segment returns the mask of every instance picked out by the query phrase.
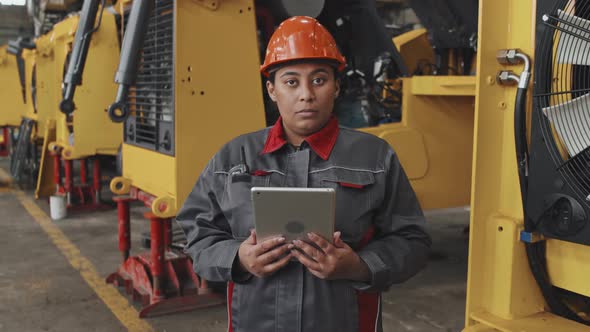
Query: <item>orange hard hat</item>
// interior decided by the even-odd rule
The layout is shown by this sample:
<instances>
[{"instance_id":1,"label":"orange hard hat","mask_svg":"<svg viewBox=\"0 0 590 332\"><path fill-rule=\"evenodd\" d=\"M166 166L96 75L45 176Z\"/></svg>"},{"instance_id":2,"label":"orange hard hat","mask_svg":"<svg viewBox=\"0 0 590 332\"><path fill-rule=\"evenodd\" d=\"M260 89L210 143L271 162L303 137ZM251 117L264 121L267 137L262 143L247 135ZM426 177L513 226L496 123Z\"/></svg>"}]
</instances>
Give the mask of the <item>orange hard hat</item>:
<instances>
[{"instance_id":1,"label":"orange hard hat","mask_svg":"<svg viewBox=\"0 0 590 332\"><path fill-rule=\"evenodd\" d=\"M275 65L295 60L312 59L316 59L333 60L338 66L338 70L343 70L346 64L345 59L338 49L334 39L330 33L316 19L306 16L294 16L282 22L271 37L267 48L264 62L260 68L260 70L265 76L269 76L268 69Z\"/></svg>"}]
</instances>

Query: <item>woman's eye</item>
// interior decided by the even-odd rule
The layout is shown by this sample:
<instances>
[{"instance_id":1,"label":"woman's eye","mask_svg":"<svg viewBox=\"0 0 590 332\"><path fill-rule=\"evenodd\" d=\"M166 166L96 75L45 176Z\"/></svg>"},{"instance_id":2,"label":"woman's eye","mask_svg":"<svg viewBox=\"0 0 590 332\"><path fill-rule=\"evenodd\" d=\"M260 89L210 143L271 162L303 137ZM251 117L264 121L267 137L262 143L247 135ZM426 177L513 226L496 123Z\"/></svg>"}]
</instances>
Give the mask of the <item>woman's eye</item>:
<instances>
[{"instance_id":1,"label":"woman's eye","mask_svg":"<svg viewBox=\"0 0 590 332\"><path fill-rule=\"evenodd\" d=\"M292 86L296 85L296 81L291 79L284 82L287 84L285 85Z\"/></svg>"},{"instance_id":2,"label":"woman's eye","mask_svg":"<svg viewBox=\"0 0 590 332\"><path fill-rule=\"evenodd\" d=\"M314 78L312 81L312 83L316 85L320 85L324 83L325 82L324 78Z\"/></svg>"}]
</instances>

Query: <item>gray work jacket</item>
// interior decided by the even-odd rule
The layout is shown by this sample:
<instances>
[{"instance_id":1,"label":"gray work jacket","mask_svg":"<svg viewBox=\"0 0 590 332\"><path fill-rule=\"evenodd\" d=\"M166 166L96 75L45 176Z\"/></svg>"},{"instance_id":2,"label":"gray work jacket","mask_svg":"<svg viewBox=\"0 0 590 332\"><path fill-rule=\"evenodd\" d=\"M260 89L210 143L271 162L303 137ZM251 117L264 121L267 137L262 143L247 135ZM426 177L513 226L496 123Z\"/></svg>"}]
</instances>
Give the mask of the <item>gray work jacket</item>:
<instances>
[{"instance_id":1,"label":"gray work jacket","mask_svg":"<svg viewBox=\"0 0 590 332\"><path fill-rule=\"evenodd\" d=\"M187 235L186 251L193 259L195 272L206 280L231 282L228 288L229 331L313 331L324 332L381 331L380 292L387 290L390 285L404 281L418 272L426 263L431 240L425 231L425 220L415 195L394 151L386 142L372 135L340 127L333 117L326 126L303 143L300 149L295 149L284 141L281 120L273 127L238 137L225 145L209 162L177 216L177 220ZM254 227L250 189L254 186L307 187L331 187L336 189L337 206L335 228L342 233L342 239L356 251L369 268L372 281L365 283L343 280L323 280L313 276L300 262L292 261L272 276L259 278L241 270L237 258L238 248ZM244 148L248 172L241 174L244 169L240 149Z\"/></svg>"}]
</instances>

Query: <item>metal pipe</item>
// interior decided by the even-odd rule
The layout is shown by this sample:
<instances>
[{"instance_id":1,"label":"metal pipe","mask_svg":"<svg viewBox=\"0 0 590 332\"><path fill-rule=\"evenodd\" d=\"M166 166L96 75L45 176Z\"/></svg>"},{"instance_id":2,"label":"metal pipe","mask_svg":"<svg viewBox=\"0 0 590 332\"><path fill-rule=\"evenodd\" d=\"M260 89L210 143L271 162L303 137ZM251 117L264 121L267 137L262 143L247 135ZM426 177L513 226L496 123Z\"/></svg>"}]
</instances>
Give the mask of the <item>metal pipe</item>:
<instances>
[{"instance_id":1,"label":"metal pipe","mask_svg":"<svg viewBox=\"0 0 590 332\"><path fill-rule=\"evenodd\" d=\"M119 197L114 199L117 203L118 219L118 235L119 249L122 255L123 263L129 258L131 245L130 228L129 198L124 198Z\"/></svg>"},{"instance_id":2,"label":"metal pipe","mask_svg":"<svg viewBox=\"0 0 590 332\"><path fill-rule=\"evenodd\" d=\"M76 87L81 84L82 79L82 75L86 61L92 35L100 26L102 20L102 16L105 6L105 0L86 0L83 4L71 54L70 61L66 74L63 80L63 98L59 105L60 111L66 114L71 114L75 109L75 105L73 101ZM96 17L99 9L99 4L101 4L101 13L99 17L97 25L95 26Z\"/></svg>"},{"instance_id":3,"label":"metal pipe","mask_svg":"<svg viewBox=\"0 0 590 332\"><path fill-rule=\"evenodd\" d=\"M165 219L164 222L164 245L166 251L172 243L172 234L171 219Z\"/></svg>"},{"instance_id":4,"label":"metal pipe","mask_svg":"<svg viewBox=\"0 0 590 332\"><path fill-rule=\"evenodd\" d=\"M140 54L148 27L150 15L154 7L154 0L133 1L121 49L119 66L115 76L115 83L119 83L116 99L114 103L110 105L108 112L109 116L113 122L122 122L129 116L129 110L127 104L127 98L130 86L135 83L140 58Z\"/></svg>"},{"instance_id":5,"label":"metal pipe","mask_svg":"<svg viewBox=\"0 0 590 332\"><path fill-rule=\"evenodd\" d=\"M499 63L504 64L511 64L511 65L524 63L524 67L519 80L518 84L518 88L523 89L528 87L529 82L531 74L530 75L531 67L531 62L529 57L518 49L502 49L497 52L496 57Z\"/></svg>"},{"instance_id":6,"label":"metal pipe","mask_svg":"<svg viewBox=\"0 0 590 332\"><path fill-rule=\"evenodd\" d=\"M15 56L18 70L22 96L24 104L26 101L25 75L25 65L24 60L22 57L22 52L24 48L31 49L35 49L35 43L27 39L19 38L16 40L12 40L8 42L7 52Z\"/></svg>"},{"instance_id":7,"label":"metal pipe","mask_svg":"<svg viewBox=\"0 0 590 332\"><path fill-rule=\"evenodd\" d=\"M61 193L62 188L61 187L61 158L59 154L55 153L53 156L54 164L54 171L53 169L54 177L54 182L56 185L56 193Z\"/></svg>"},{"instance_id":8,"label":"metal pipe","mask_svg":"<svg viewBox=\"0 0 590 332\"><path fill-rule=\"evenodd\" d=\"M531 62L528 56L525 54L519 51L517 51L515 55L515 57L519 59L524 63L524 67L523 70L530 73L531 69Z\"/></svg>"},{"instance_id":9,"label":"metal pipe","mask_svg":"<svg viewBox=\"0 0 590 332\"><path fill-rule=\"evenodd\" d=\"M164 298L164 293L163 289L164 283L164 265L165 261L164 232L164 226L165 220L159 218L149 212L150 226L150 235L151 239L150 250L150 257L153 286L152 303L156 302Z\"/></svg>"},{"instance_id":10,"label":"metal pipe","mask_svg":"<svg viewBox=\"0 0 590 332\"><path fill-rule=\"evenodd\" d=\"M100 192L101 194L101 178L100 161L98 157L93 158L93 185L95 204L99 204L101 199Z\"/></svg>"},{"instance_id":11,"label":"metal pipe","mask_svg":"<svg viewBox=\"0 0 590 332\"><path fill-rule=\"evenodd\" d=\"M512 85L519 84L520 80L520 77L515 74L511 71L507 70L504 70L497 73L496 79L497 83L501 85Z\"/></svg>"},{"instance_id":12,"label":"metal pipe","mask_svg":"<svg viewBox=\"0 0 590 332\"><path fill-rule=\"evenodd\" d=\"M67 205L70 206L72 202L71 199L73 188L73 173L72 175L73 169L72 160L65 160L64 165L65 163L65 182L64 184L65 188Z\"/></svg>"},{"instance_id":13,"label":"metal pipe","mask_svg":"<svg viewBox=\"0 0 590 332\"><path fill-rule=\"evenodd\" d=\"M524 68L522 73L521 73L519 82L518 87L520 89L527 89L530 79L531 75L530 70L531 72L531 62L528 56L522 52L518 51L515 56L517 58L521 60L524 64Z\"/></svg>"},{"instance_id":14,"label":"metal pipe","mask_svg":"<svg viewBox=\"0 0 590 332\"><path fill-rule=\"evenodd\" d=\"M26 7L28 16L30 17L34 17L36 12L36 4L35 0L27 0L26 3Z\"/></svg>"}]
</instances>

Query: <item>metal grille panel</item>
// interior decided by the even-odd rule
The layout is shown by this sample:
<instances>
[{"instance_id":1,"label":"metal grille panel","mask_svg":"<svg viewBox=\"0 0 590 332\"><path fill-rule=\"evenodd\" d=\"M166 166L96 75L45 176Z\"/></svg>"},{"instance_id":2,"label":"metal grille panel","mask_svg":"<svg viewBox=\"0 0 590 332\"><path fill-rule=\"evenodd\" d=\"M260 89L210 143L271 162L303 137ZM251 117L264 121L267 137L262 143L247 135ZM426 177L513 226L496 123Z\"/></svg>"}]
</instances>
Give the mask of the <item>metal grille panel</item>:
<instances>
[{"instance_id":1,"label":"metal grille panel","mask_svg":"<svg viewBox=\"0 0 590 332\"><path fill-rule=\"evenodd\" d=\"M590 2L586 1L561 0L556 2L554 10L545 14L542 19L543 33L539 42L538 51L541 56L536 56L539 60L536 66L534 94L536 106L540 110L537 114L546 145L557 170L571 187L581 203L590 208L590 138L587 134L590 130L590 66ZM560 144L565 152L563 156L558 147Z\"/></svg>"},{"instance_id":2,"label":"metal grille panel","mask_svg":"<svg viewBox=\"0 0 590 332\"><path fill-rule=\"evenodd\" d=\"M174 0L156 0L154 9L149 20L148 30L145 37L135 86L130 89L128 102L132 113L126 122L125 129L125 142L165 154L174 155Z\"/></svg>"}]
</instances>

